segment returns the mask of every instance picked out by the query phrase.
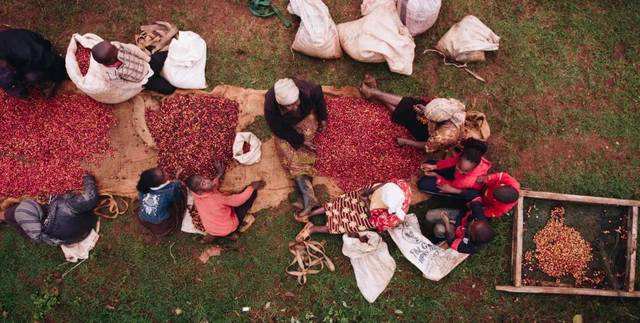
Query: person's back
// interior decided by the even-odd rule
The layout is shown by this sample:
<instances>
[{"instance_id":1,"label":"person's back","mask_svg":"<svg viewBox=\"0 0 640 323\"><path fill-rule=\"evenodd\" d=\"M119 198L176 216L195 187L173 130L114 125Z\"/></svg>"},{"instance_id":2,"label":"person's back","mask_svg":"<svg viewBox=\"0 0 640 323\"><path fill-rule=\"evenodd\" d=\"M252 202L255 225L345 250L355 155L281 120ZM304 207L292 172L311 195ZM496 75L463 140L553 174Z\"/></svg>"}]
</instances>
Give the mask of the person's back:
<instances>
[{"instance_id":1,"label":"person's back","mask_svg":"<svg viewBox=\"0 0 640 323\"><path fill-rule=\"evenodd\" d=\"M0 59L5 59L18 70L22 71L34 69L39 70L45 70L54 66L61 57L57 55L50 42L38 33L24 29L8 29L0 32Z\"/></svg>"},{"instance_id":2,"label":"person's back","mask_svg":"<svg viewBox=\"0 0 640 323\"><path fill-rule=\"evenodd\" d=\"M207 233L216 236L225 236L236 230L239 224L238 218L234 212L233 207L229 202L231 196L225 195L216 189L209 192L193 193L194 203L199 214L203 225ZM251 191L249 195L253 192Z\"/></svg>"}]
</instances>

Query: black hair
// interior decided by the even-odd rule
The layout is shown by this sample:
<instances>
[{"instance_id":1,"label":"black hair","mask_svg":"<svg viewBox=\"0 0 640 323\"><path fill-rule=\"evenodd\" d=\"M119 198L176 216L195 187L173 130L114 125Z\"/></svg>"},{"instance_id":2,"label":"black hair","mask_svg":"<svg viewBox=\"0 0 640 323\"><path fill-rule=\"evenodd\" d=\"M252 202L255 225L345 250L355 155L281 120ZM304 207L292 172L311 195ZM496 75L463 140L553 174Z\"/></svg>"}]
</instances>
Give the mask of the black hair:
<instances>
[{"instance_id":1,"label":"black hair","mask_svg":"<svg viewBox=\"0 0 640 323\"><path fill-rule=\"evenodd\" d=\"M161 185L163 178L159 174L159 168L153 168L143 171L140 175L140 177L136 187L138 191L144 194L150 192L151 188Z\"/></svg>"},{"instance_id":2,"label":"black hair","mask_svg":"<svg viewBox=\"0 0 640 323\"><path fill-rule=\"evenodd\" d=\"M482 243L487 243L491 241L495 235L493 230L487 221L481 220L477 220L473 222L471 229L475 231L475 242Z\"/></svg>"},{"instance_id":3,"label":"black hair","mask_svg":"<svg viewBox=\"0 0 640 323\"><path fill-rule=\"evenodd\" d=\"M519 197L519 193L518 192L514 187L510 186L506 185L508 186L502 186L497 188L493 191L493 195L495 199L503 203L512 203L516 201Z\"/></svg>"},{"instance_id":4,"label":"black hair","mask_svg":"<svg viewBox=\"0 0 640 323\"><path fill-rule=\"evenodd\" d=\"M465 141L463 145L463 149L461 154L461 158L469 161L477 165L480 163L481 159L484 155L487 152L488 148L487 144L483 141L471 138Z\"/></svg>"},{"instance_id":5,"label":"black hair","mask_svg":"<svg viewBox=\"0 0 640 323\"><path fill-rule=\"evenodd\" d=\"M189 189L197 194L200 190L201 183L203 178L199 175L193 175L188 178L187 177L186 183Z\"/></svg>"}]
</instances>

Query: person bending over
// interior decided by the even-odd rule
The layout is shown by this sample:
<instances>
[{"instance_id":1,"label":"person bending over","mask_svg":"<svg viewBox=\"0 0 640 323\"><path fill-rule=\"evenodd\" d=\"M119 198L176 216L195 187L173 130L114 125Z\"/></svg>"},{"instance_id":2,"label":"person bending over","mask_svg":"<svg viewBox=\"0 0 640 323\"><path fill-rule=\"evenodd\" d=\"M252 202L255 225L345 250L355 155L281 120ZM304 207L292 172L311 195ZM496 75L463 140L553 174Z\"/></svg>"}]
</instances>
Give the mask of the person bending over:
<instances>
[{"instance_id":1,"label":"person bending over","mask_svg":"<svg viewBox=\"0 0 640 323\"><path fill-rule=\"evenodd\" d=\"M269 127L276 137L276 147L281 163L285 169L294 180L303 200L303 212L308 213L320 204L315 195L312 183L312 178L315 174L314 166L316 161L316 148L312 142L317 132L321 132L326 128L328 115L325 99L321 87L308 81L285 78L277 81L272 89L265 94L265 117Z\"/></svg>"},{"instance_id":2,"label":"person bending over","mask_svg":"<svg viewBox=\"0 0 640 323\"><path fill-rule=\"evenodd\" d=\"M389 182L369 185L361 189L344 194L306 215L302 214L296 216L296 220L307 224L296 237L296 241L306 240L312 233L327 233L332 234L355 233L375 229L381 232L399 225L404 219L411 202L411 190L409 184L401 179ZM317 226L310 222L308 218L320 215L325 215L327 221L325 226Z\"/></svg>"},{"instance_id":3,"label":"person bending over","mask_svg":"<svg viewBox=\"0 0 640 323\"><path fill-rule=\"evenodd\" d=\"M366 99L382 103L391 113L392 121L406 128L415 140L404 138L397 138L398 144L411 146L419 148L424 148L427 153L432 153L445 150L458 145L461 140L466 116L465 106L459 100L442 98L430 99L424 99L409 97L403 97L377 89L375 79L369 75L365 75L365 79L361 85L360 91Z\"/></svg>"},{"instance_id":4,"label":"person bending over","mask_svg":"<svg viewBox=\"0 0 640 323\"><path fill-rule=\"evenodd\" d=\"M433 233L432 242L438 244L445 241L451 248L461 253L474 254L483 246L492 240L495 235L487 220L483 218L477 218L472 212L453 209L435 209L427 212L426 217L427 222L433 225Z\"/></svg>"},{"instance_id":5,"label":"person bending over","mask_svg":"<svg viewBox=\"0 0 640 323\"><path fill-rule=\"evenodd\" d=\"M13 227L22 235L36 243L44 243L55 246L72 244L84 240L95 226L98 218L92 211L96 206L98 199L98 195L95 178L89 174L83 176L83 190L79 193L71 192L53 196L48 204L41 204L34 200L27 199L9 206L0 215L0 222L6 222Z\"/></svg>"},{"instance_id":6,"label":"person bending over","mask_svg":"<svg viewBox=\"0 0 640 323\"><path fill-rule=\"evenodd\" d=\"M265 185L264 181L255 181L245 188L241 193L228 195L219 191L220 183L220 179L224 173L224 165L218 162L215 164L217 176L212 179L207 178L200 175L193 175L187 179L187 186L193 193L195 209L205 231L209 237L225 237L237 231L238 228L251 208L257 197L258 190L262 189Z\"/></svg>"},{"instance_id":7,"label":"person bending over","mask_svg":"<svg viewBox=\"0 0 640 323\"><path fill-rule=\"evenodd\" d=\"M17 97L24 98L28 97L28 88L34 86L40 88L45 97L52 97L58 85L67 78L64 59L57 53L51 43L40 34L26 29L7 29L0 32L0 86L10 95Z\"/></svg>"},{"instance_id":8,"label":"person bending over","mask_svg":"<svg viewBox=\"0 0 640 323\"><path fill-rule=\"evenodd\" d=\"M478 177L477 182L484 185L481 194L473 199L470 204L472 210L475 214L475 218L497 218L506 214L515 206L520 195L520 185L518 181L505 172L502 172ZM468 196L475 195L472 193L463 192L462 194Z\"/></svg>"},{"instance_id":9,"label":"person bending over","mask_svg":"<svg viewBox=\"0 0 640 323\"><path fill-rule=\"evenodd\" d=\"M425 173L418 181L418 188L422 191L429 194L447 196L470 200L478 195L483 184L476 182L479 177L487 174L492 165L490 162L483 157L487 150L487 146L485 142L473 139L469 139L465 141L462 152L457 153L450 157L440 161L429 161L421 165L421 170Z\"/></svg>"},{"instance_id":10,"label":"person bending over","mask_svg":"<svg viewBox=\"0 0 640 323\"><path fill-rule=\"evenodd\" d=\"M137 189L139 193L140 207L138 214L138 218L141 224L152 232L155 236L160 237L165 236L173 232L181 222L186 206L186 197L180 181L176 180L170 181L168 176L161 168L151 168L141 173L137 186Z\"/></svg>"},{"instance_id":11,"label":"person bending over","mask_svg":"<svg viewBox=\"0 0 640 323\"><path fill-rule=\"evenodd\" d=\"M158 52L149 56L133 44L112 43L108 41L102 41L94 46L91 51L92 56L95 61L107 67L107 78L110 80L118 80L138 83L147 80L143 88L165 94L170 94L174 92L176 88L160 75L167 57L167 52Z\"/></svg>"}]
</instances>

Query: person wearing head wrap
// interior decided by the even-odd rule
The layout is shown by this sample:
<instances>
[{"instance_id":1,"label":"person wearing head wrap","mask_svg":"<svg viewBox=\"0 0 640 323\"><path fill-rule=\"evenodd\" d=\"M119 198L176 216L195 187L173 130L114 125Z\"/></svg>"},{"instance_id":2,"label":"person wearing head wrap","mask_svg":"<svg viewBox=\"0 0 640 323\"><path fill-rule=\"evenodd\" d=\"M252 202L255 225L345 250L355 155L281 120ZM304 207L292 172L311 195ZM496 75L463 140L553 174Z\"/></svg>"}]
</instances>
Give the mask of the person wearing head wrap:
<instances>
[{"instance_id":1,"label":"person wearing head wrap","mask_svg":"<svg viewBox=\"0 0 640 323\"><path fill-rule=\"evenodd\" d=\"M321 87L308 81L287 78L278 80L265 96L265 116L267 124L276 137L276 146L282 165L294 179L302 196L304 212L308 213L315 207L320 205L315 195L312 184L312 177L315 173L314 166L316 160L315 147L312 142L316 133L324 130L327 124L327 107Z\"/></svg>"},{"instance_id":2,"label":"person wearing head wrap","mask_svg":"<svg viewBox=\"0 0 640 323\"><path fill-rule=\"evenodd\" d=\"M372 229L382 232L396 227L404 220L409 209L412 193L409 184L403 180L394 180L388 182L368 185L361 189L346 193L328 202L308 215L300 214L294 218L299 222L306 223L304 227L296 237L296 241L305 241L312 233L325 233L334 234L355 233ZM326 225L315 225L309 221L311 216L326 215Z\"/></svg>"},{"instance_id":3,"label":"person wearing head wrap","mask_svg":"<svg viewBox=\"0 0 640 323\"><path fill-rule=\"evenodd\" d=\"M403 97L390 93L383 92L378 89L375 79L371 75L366 75L360 89L361 93L366 99L379 102L385 105L391 113L392 120L409 130L415 140L404 138L397 138L398 144L416 147L425 149L426 153L433 153L446 150L456 146L469 135L482 134L482 130L474 129L479 126L475 123L467 123L467 113L479 114L474 111L467 112L464 104L458 100L447 98L425 98ZM487 129L484 133L487 137L475 138L486 140L488 136L488 125L485 125Z\"/></svg>"},{"instance_id":4,"label":"person wearing head wrap","mask_svg":"<svg viewBox=\"0 0 640 323\"><path fill-rule=\"evenodd\" d=\"M35 86L39 88L47 98L53 95L58 84L67 78L64 59L58 55L50 42L38 33L24 29L7 29L0 31L0 87L10 95L22 98L27 97L29 88Z\"/></svg>"}]
</instances>

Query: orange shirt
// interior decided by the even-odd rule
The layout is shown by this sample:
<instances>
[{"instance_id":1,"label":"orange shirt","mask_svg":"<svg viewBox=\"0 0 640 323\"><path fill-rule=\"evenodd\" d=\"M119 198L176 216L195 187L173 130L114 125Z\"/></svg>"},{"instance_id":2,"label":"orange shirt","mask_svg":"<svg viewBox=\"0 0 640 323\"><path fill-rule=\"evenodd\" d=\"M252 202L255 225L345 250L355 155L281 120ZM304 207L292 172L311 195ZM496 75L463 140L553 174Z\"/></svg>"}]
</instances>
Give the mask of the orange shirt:
<instances>
[{"instance_id":1,"label":"orange shirt","mask_svg":"<svg viewBox=\"0 0 640 323\"><path fill-rule=\"evenodd\" d=\"M235 231L239 225L239 221L233 208L241 205L249 199L254 191L253 187L249 186L243 192L238 194L226 195L217 190L210 192L206 192L199 194L193 193L194 203L199 214L205 230L208 234L215 236L226 236Z\"/></svg>"}]
</instances>

